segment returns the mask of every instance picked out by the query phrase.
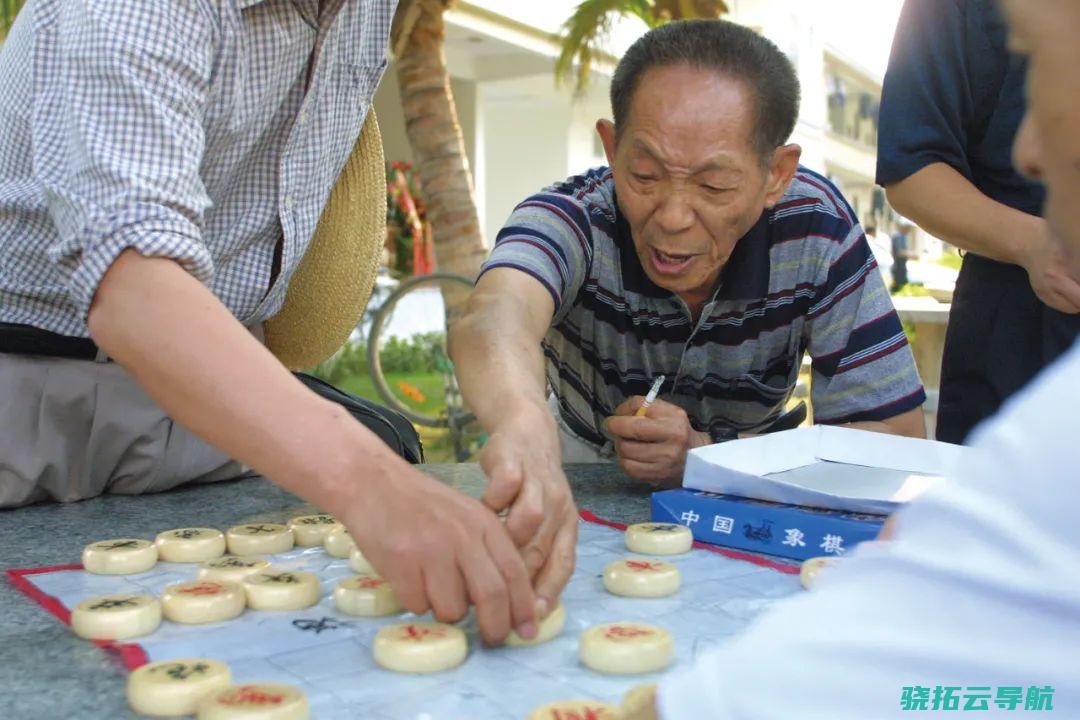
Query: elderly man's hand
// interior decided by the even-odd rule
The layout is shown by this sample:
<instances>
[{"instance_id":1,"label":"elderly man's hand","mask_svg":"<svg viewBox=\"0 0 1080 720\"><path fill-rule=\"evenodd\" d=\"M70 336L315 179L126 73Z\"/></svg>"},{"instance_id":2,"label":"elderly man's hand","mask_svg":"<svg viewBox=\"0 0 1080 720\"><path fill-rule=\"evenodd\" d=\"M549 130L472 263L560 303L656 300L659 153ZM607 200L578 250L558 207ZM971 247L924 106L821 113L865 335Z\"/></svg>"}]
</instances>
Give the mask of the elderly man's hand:
<instances>
[{"instance_id":1,"label":"elderly man's hand","mask_svg":"<svg viewBox=\"0 0 1080 720\"><path fill-rule=\"evenodd\" d=\"M483 503L496 512L507 510L506 527L521 553L533 583L539 604L538 611L542 617L554 606L573 572L578 528L578 514L562 466L557 430L552 414L545 404L536 406L524 404L492 433L480 456L480 463L490 482L483 498Z\"/></svg>"},{"instance_id":2,"label":"elderly man's hand","mask_svg":"<svg viewBox=\"0 0 1080 720\"><path fill-rule=\"evenodd\" d=\"M658 399L650 406L643 417L634 416L645 400L640 396L632 396L615 409L615 414L604 422L605 433L613 440L620 466L629 477L665 487L677 487L681 482L687 452L693 448L708 444L710 440L706 434L694 430L685 411L677 405Z\"/></svg>"},{"instance_id":3,"label":"elderly man's hand","mask_svg":"<svg viewBox=\"0 0 1080 720\"><path fill-rule=\"evenodd\" d=\"M343 510L342 520L374 567L388 580L404 608L418 616L432 610L438 621L455 623L464 617L472 603L475 607L481 634L487 643L501 644L512 628L527 636L536 632L536 603L526 569L508 533L493 513L479 502L409 466L396 467L393 481L385 481L385 474L375 474L377 481L360 483L363 489L362 501Z\"/></svg>"}]
</instances>

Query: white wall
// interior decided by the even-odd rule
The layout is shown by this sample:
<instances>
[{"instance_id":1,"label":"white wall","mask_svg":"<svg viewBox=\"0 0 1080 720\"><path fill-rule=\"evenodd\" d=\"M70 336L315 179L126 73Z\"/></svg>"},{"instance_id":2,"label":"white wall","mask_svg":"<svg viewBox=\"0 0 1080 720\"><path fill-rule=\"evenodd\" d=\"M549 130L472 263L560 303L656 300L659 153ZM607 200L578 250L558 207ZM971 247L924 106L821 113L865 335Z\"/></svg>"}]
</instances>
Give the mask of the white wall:
<instances>
[{"instance_id":1,"label":"white wall","mask_svg":"<svg viewBox=\"0 0 1080 720\"><path fill-rule=\"evenodd\" d=\"M515 206L528 196L549 185L606 162L595 141L594 125L599 118L610 116L607 94L609 86L606 79L598 78L584 97L574 99L568 89L556 89L550 75L479 83L479 104L484 130L482 139L486 188L485 196L486 206L482 220L486 239L491 244Z\"/></svg>"},{"instance_id":2,"label":"white wall","mask_svg":"<svg viewBox=\"0 0 1080 720\"><path fill-rule=\"evenodd\" d=\"M572 101L569 131L568 160L569 174L580 172L587 168L608 164L595 130L595 123L601 118L612 119L609 97L610 83L607 78L594 78L585 95Z\"/></svg>"},{"instance_id":3,"label":"white wall","mask_svg":"<svg viewBox=\"0 0 1080 720\"><path fill-rule=\"evenodd\" d=\"M374 108L378 116L386 161L401 161L412 162L413 156L406 134L404 116L401 105L394 63L391 64L385 73L374 100Z\"/></svg>"},{"instance_id":4,"label":"white wall","mask_svg":"<svg viewBox=\"0 0 1080 720\"><path fill-rule=\"evenodd\" d=\"M570 111L569 99L553 92L537 96L528 92L525 85L538 79L521 78L512 80L483 83L479 88L480 105L484 120L484 146L486 189L486 204L483 225L486 240L490 245L514 207L526 197L547 185L565 178L568 174L568 139Z\"/></svg>"}]
</instances>

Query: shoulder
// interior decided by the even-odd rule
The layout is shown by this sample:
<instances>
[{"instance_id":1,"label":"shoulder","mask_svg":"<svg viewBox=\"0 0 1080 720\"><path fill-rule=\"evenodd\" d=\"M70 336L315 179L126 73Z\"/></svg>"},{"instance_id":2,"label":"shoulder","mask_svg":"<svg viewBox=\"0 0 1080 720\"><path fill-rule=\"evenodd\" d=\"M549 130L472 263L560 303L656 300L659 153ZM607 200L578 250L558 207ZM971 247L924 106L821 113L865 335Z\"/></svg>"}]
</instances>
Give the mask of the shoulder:
<instances>
[{"instance_id":1,"label":"shoulder","mask_svg":"<svg viewBox=\"0 0 1080 720\"><path fill-rule=\"evenodd\" d=\"M547 192L559 194L574 198L583 204L604 204L610 202L613 196L614 181L612 171L608 166L599 166L569 177L565 180L553 184L545 188L543 192Z\"/></svg>"},{"instance_id":2,"label":"shoulder","mask_svg":"<svg viewBox=\"0 0 1080 720\"><path fill-rule=\"evenodd\" d=\"M537 201L554 203L557 207L572 208L589 216L595 213L614 215L614 182L611 170L607 167L597 167L548 186L526 199L519 207Z\"/></svg>"},{"instance_id":3,"label":"shoulder","mask_svg":"<svg viewBox=\"0 0 1080 720\"><path fill-rule=\"evenodd\" d=\"M842 243L847 240L858 223L853 210L837 187L825 177L800 165L783 198L769 212L771 242L775 245L788 242L803 241Z\"/></svg>"},{"instance_id":4,"label":"shoulder","mask_svg":"<svg viewBox=\"0 0 1080 720\"><path fill-rule=\"evenodd\" d=\"M606 232L614 227L616 221L614 183L610 168L598 167L546 187L519 203L512 216L514 223L529 218L535 221L544 220L569 226L584 239L592 237L594 226Z\"/></svg>"},{"instance_id":5,"label":"shoulder","mask_svg":"<svg viewBox=\"0 0 1080 720\"><path fill-rule=\"evenodd\" d=\"M800 166L788 190L778 204L771 210L769 219L770 255L774 275L779 272L788 284L808 284L819 285L840 282L842 278L860 275L872 254L852 209L835 184L820 174Z\"/></svg>"},{"instance_id":6,"label":"shoulder","mask_svg":"<svg viewBox=\"0 0 1080 720\"><path fill-rule=\"evenodd\" d=\"M73 47L88 46L96 53L120 53L127 60L131 50L151 54L158 60L184 56L193 52L209 56L220 41L224 15L239 13L234 3L221 0L187 0L181 3L174 0L86 0L76 3L65 0L43 0L33 6L35 28L39 32L55 31L66 38L66 44Z\"/></svg>"},{"instance_id":7,"label":"shoulder","mask_svg":"<svg viewBox=\"0 0 1080 720\"><path fill-rule=\"evenodd\" d=\"M898 21L898 28L901 32L905 31L935 29L955 32L956 27L950 27L950 22L965 21L971 16L982 16L984 6L997 4L983 0L905 0Z\"/></svg>"}]
</instances>

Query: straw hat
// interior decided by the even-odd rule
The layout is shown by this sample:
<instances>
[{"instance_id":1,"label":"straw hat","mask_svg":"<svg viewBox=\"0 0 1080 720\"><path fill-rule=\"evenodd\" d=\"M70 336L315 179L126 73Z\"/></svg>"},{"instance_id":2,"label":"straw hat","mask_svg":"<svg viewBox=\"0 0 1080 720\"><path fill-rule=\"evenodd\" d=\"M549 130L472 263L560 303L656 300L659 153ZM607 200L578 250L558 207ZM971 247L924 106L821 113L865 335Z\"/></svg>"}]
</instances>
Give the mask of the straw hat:
<instances>
[{"instance_id":1,"label":"straw hat","mask_svg":"<svg viewBox=\"0 0 1080 720\"><path fill-rule=\"evenodd\" d=\"M313 367L331 356L342 346L358 323L370 297L380 260L385 237L386 209L386 181L382 140L373 108L368 115L358 140L331 192L308 249L292 277L281 311L265 323L266 345L285 366L293 370Z\"/></svg>"}]
</instances>

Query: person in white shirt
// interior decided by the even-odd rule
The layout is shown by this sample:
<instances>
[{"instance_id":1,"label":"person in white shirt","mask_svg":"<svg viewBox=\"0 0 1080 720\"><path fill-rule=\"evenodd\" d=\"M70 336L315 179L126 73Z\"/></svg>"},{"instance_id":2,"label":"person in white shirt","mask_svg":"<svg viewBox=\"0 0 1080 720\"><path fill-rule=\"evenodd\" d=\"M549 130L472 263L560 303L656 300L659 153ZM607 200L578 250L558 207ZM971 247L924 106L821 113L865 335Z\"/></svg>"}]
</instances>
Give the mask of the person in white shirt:
<instances>
[{"instance_id":1,"label":"person in white shirt","mask_svg":"<svg viewBox=\"0 0 1080 720\"><path fill-rule=\"evenodd\" d=\"M891 283L892 278L891 271L893 263L891 248L891 240L887 234L879 232L876 226L868 223L865 228L865 235L879 269L886 283Z\"/></svg>"},{"instance_id":2,"label":"person in white shirt","mask_svg":"<svg viewBox=\"0 0 1080 720\"><path fill-rule=\"evenodd\" d=\"M654 706L629 713L632 718L744 720L752 718L853 720L916 717L949 710L985 710L984 717L1013 716L1016 712L1057 710L1060 717L1080 718L1080 537L1074 516L1080 500L1080 452L1074 415L1080 404L1080 345L1051 367L975 433L972 454L946 485L924 496L897 514L894 540L863 544L846 563L824 576L815 591L775 606L738 637L698 658L691 671L669 675L659 686ZM1029 112L1016 144L1015 159L1021 171L1049 186L1046 217L1074 272L1080 271L1080 88L1080 43L1080 4L1072 0L1003 0L1011 24L1013 50L1029 56Z\"/></svg>"}]
</instances>

